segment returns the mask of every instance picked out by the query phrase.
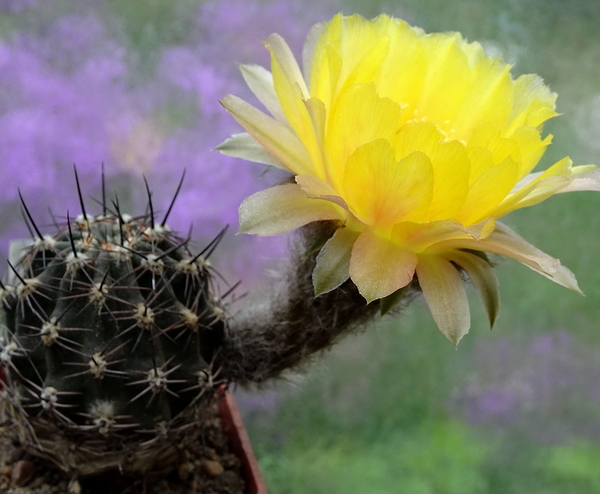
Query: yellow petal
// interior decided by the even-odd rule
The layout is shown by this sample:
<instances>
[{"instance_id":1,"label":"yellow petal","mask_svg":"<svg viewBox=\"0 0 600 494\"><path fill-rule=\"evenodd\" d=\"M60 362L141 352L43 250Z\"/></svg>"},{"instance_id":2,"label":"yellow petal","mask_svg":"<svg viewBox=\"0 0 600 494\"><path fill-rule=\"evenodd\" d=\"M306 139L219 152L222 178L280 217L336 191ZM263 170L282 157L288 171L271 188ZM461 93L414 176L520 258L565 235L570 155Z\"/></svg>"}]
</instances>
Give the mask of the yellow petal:
<instances>
[{"instance_id":1,"label":"yellow petal","mask_svg":"<svg viewBox=\"0 0 600 494\"><path fill-rule=\"evenodd\" d=\"M451 240L477 240L488 237L495 230L495 221L492 217L481 222L471 226L465 227L455 220L444 220L420 223L410 222L403 222L395 225L392 231L391 238L394 243L405 247L417 253L426 251L436 244L447 242Z\"/></svg>"},{"instance_id":2,"label":"yellow petal","mask_svg":"<svg viewBox=\"0 0 600 494\"><path fill-rule=\"evenodd\" d=\"M422 46L428 56L427 61L428 70L423 85L421 96L417 105L418 111L414 118L426 117L430 121L441 123L455 117L464 101L469 87L470 71L467 57L460 47L460 34L436 33L427 35L422 38Z\"/></svg>"},{"instance_id":3,"label":"yellow petal","mask_svg":"<svg viewBox=\"0 0 600 494\"><path fill-rule=\"evenodd\" d=\"M400 105L386 98L379 98L373 84L356 85L341 94L335 108L331 111L326 131L326 143L329 161L330 180L336 188L340 186L344 171L344 167L350 155L363 145L377 139L388 139L391 143L395 136L401 113Z\"/></svg>"},{"instance_id":4,"label":"yellow petal","mask_svg":"<svg viewBox=\"0 0 600 494\"><path fill-rule=\"evenodd\" d=\"M324 167L325 160L324 151L325 130L326 122L326 110L323 102L316 98L308 98L304 103L310 119L315 138L317 142L318 148L320 154L319 158Z\"/></svg>"},{"instance_id":5,"label":"yellow petal","mask_svg":"<svg viewBox=\"0 0 600 494\"><path fill-rule=\"evenodd\" d=\"M265 44L271 53L276 65L281 72L281 74L291 86L296 85L299 89L301 98L309 98L309 92L302 74L294 56L284 39L279 34L271 34L268 38Z\"/></svg>"},{"instance_id":6,"label":"yellow petal","mask_svg":"<svg viewBox=\"0 0 600 494\"><path fill-rule=\"evenodd\" d=\"M415 252L422 252L433 244L445 241L457 239L468 239L473 238L468 232L465 227L455 220L440 220L420 223L414 222L403 222L399 223L393 227L391 238L394 243L405 247Z\"/></svg>"},{"instance_id":7,"label":"yellow petal","mask_svg":"<svg viewBox=\"0 0 600 494\"><path fill-rule=\"evenodd\" d=\"M352 250L349 270L351 278L364 298L368 302L385 297L410 283L413 278L417 261L416 255L412 252L401 248L389 241L375 235L366 228L355 242Z\"/></svg>"},{"instance_id":8,"label":"yellow petal","mask_svg":"<svg viewBox=\"0 0 600 494\"><path fill-rule=\"evenodd\" d=\"M315 128L313 118L305 102L310 96L299 68L288 46L280 36L273 33L265 44L271 53L273 81L275 90L286 120L302 142L309 156L313 169L313 173L322 178L325 176L323 157L318 134L322 134L323 130Z\"/></svg>"},{"instance_id":9,"label":"yellow petal","mask_svg":"<svg viewBox=\"0 0 600 494\"><path fill-rule=\"evenodd\" d=\"M383 139L378 139L359 148L348 160L344 177L344 197L351 211L367 225L390 226L401 221L419 221L430 207L433 187L433 175L430 159L421 152L415 152L396 162L393 149L389 143Z\"/></svg>"},{"instance_id":10,"label":"yellow petal","mask_svg":"<svg viewBox=\"0 0 600 494\"><path fill-rule=\"evenodd\" d=\"M527 177L516 186L520 188L515 192L507 197L492 213L498 217L502 216L513 210L533 205L538 203L557 193L566 187L571 183L571 169L572 161L568 158L564 158L543 172Z\"/></svg>"},{"instance_id":11,"label":"yellow petal","mask_svg":"<svg viewBox=\"0 0 600 494\"><path fill-rule=\"evenodd\" d=\"M502 162L486 171L478 180L469 187L469 191L463 207L456 217L464 225L472 224L490 216L492 212L498 205L510 192L517 181L518 173L518 166L510 156Z\"/></svg>"},{"instance_id":12,"label":"yellow petal","mask_svg":"<svg viewBox=\"0 0 600 494\"><path fill-rule=\"evenodd\" d=\"M393 143L396 159L400 159L416 151L422 152L430 159L433 171L433 182L432 201L423 221L432 221L454 217L462 208L468 193L470 170L470 162L465 148L458 141L442 142L442 137L435 125L429 122L406 125L402 131L398 133Z\"/></svg>"},{"instance_id":13,"label":"yellow petal","mask_svg":"<svg viewBox=\"0 0 600 494\"><path fill-rule=\"evenodd\" d=\"M462 337L469 332L470 324L470 317L468 301L463 282L457 269L448 261L440 257L420 254L418 258L418 264L416 268L417 277L427 303L434 319L442 333L456 346Z\"/></svg>"},{"instance_id":14,"label":"yellow petal","mask_svg":"<svg viewBox=\"0 0 600 494\"><path fill-rule=\"evenodd\" d=\"M472 237L476 240L484 239L488 237L496 228L496 221L494 217L489 217L475 224L469 226L465 228L468 233Z\"/></svg>"},{"instance_id":15,"label":"yellow petal","mask_svg":"<svg viewBox=\"0 0 600 494\"><path fill-rule=\"evenodd\" d=\"M507 130L509 134L519 127L527 126L534 127L539 127L544 121L557 115L555 108L556 94L551 92L540 77L534 74L526 74L519 77L514 83L515 91L514 103L511 114L511 122L510 126Z\"/></svg>"},{"instance_id":16,"label":"yellow petal","mask_svg":"<svg viewBox=\"0 0 600 494\"><path fill-rule=\"evenodd\" d=\"M471 79L467 94L455 117L452 122L452 128L456 130L458 136L465 138L469 135L471 130L480 122L494 123L494 125L502 126L506 125L512 108L513 90L509 67L499 59L483 58L469 71Z\"/></svg>"},{"instance_id":17,"label":"yellow petal","mask_svg":"<svg viewBox=\"0 0 600 494\"><path fill-rule=\"evenodd\" d=\"M476 162L472 165L470 184L476 182L488 169L510 157L517 164L521 162L521 152L517 141L503 136L503 129L499 126L493 125L489 122L482 122L475 126L469 138L468 143L469 148L483 149L488 153L489 161L486 160L483 165Z\"/></svg>"},{"instance_id":18,"label":"yellow petal","mask_svg":"<svg viewBox=\"0 0 600 494\"><path fill-rule=\"evenodd\" d=\"M239 208L240 226L239 233L245 233L266 236L282 234L314 221L343 219L340 209L329 201L309 198L296 183L274 187L255 193L244 200Z\"/></svg>"},{"instance_id":19,"label":"yellow petal","mask_svg":"<svg viewBox=\"0 0 600 494\"><path fill-rule=\"evenodd\" d=\"M511 139L517 143L521 158L519 165L520 166L519 175L520 179L532 171L537 164L552 140L552 135L548 135L542 140L540 131L533 127L522 127L511 135Z\"/></svg>"},{"instance_id":20,"label":"yellow petal","mask_svg":"<svg viewBox=\"0 0 600 494\"><path fill-rule=\"evenodd\" d=\"M350 73L340 75L343 80L343 84L338 83L337 92L342 93L353 85L369 83L379 79L382 65L389 52L389 37L380 37L374 44L355 65ZM349 67L352 65L345 60L343 68Z\"/></svg>"},{"instance_id":21,"label":"yellow petal","mask_svg":"<svg viewBox=\"0 0 600 494\"><path fill-rule=\"evenodd\" d=\"M389 37L379 34L377 26L358 15L346 17L339 15L333 18L323 30L321 39L315 44L315 61L311 70L311 87L312 95L321 99L328 105L339 91L343 92L352 85L359 83L372 82L378 79L381 68L389 49Z\"/></svg>"},{"instance_id":22,"label":"yellow petal","mask_svg":"<svg viewBox=\"0 0 600 494\"><path fill-rule=\"evenodd\" d=\"M389 55L383 64L378 82L378 92L383 97L388 97L394 101L401 103L407 111L406 119L412 118L414 110L421 97L424 82L428 69L427 56L420 38L424 35L421 29L412 27L402 20L390 18L386 16L381 16L376 20L390 40Z\"/></svg>"},{"instance_id":23,"label":"yellow petal","mask_svg":"<svg viewBox=\"0 0 600 494\"><path fill-rule=\"evenodd\" d=\"M311 73L317 76L311 78L310 86L311 96L319 99L325 104L326 108L331 109L335 97L337 93L337 89L343 64L343 61L339 53L331 45L326 45L315 54L315 58L311 67Z\"/></svg>"},{"instance_id":24,"label":"yellow petal","mask_svg":"<svg viewBox=\"0 0 600 494\"><path fill-rule=\"evenodd\" d=\"M349 273L350 259L353 245L359 234L359 233L343 227L337 229L333 236L327 242L318 254L315 267L312 278L316 296L326 293L338 287L349 278Z\"/></svg>"}]
</instances>

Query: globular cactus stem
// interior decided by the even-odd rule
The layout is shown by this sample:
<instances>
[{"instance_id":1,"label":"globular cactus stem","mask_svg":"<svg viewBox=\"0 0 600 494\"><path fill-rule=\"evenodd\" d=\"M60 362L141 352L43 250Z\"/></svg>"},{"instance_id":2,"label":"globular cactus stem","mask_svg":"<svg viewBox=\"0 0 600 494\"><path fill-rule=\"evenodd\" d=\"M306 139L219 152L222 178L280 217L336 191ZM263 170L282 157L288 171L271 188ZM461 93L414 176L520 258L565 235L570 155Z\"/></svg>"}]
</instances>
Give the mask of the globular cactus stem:
<instances>
[{"instance_id":1,"label":"globular cactus stem","mask_svg":"<svg viewBox=\"0 0 600 494\"><path fill-rule=\"evenodd\" d=\"M275 297L250 306L231 318L217 292L209 259L224 233L224 229L204 250L194 254L188 247L190 239L176 235L166 225L176 194L163 220L157 223L147 182L149 214L133 218L122 213L116 200L109 208L103 193L102 213L92 217L86 211L76 174L82 214L59 225L53 235L42 235L23 200L23 209L34 237L15 267L11 263L12 281L0 285L1 332L0 337L0 365L4 368L3 389L0 401L9 431L29 452L46 459L75 476L92 475L110 469L136 474L159 468L169 468L194 435L202 434L201 426L224 385L262 383L310 360L312 355L331 346L344 334L363 326L381 310L379 302L367 305L351 281L315 299L311 276L318 250L312 247L327 240L337 226L325 221L304 229L304 237L293 256L289 271ZM416 292L416 281L404 296Z\"/></svg>"},{"instance_id":2,"label":"globular cactus stem","mask_svg":"<svg viewBox=\"0 0 600 494\"><path fill-rule=\"evenodd\" d=\"M215 290L208 257L221 239L223 232L203 251L194 255L188 248L189 238L184 239L171 232L166 223L170 208L162 222L156 222L149 194L150 215L131 217L121 213L117 201L111 209L104 200L102 215L87 215L78 184L82 213L72 220L67 212L67 220L54 235L42 235L23 200L23 208L36 237L15 266L9 263L14 275L12 281L2 285L0 295L3 322L0 361L5 368L3 400L13 433L30 452L51 460L65 470L85 474L118 467L122 470L144 471L174 455L173 440L181 441L185 434L177 431L193 425L202 406L214 401L215 389L222 382L213 377L213 362L224 336L225 314Z\"/></svg>"}]
</instances>

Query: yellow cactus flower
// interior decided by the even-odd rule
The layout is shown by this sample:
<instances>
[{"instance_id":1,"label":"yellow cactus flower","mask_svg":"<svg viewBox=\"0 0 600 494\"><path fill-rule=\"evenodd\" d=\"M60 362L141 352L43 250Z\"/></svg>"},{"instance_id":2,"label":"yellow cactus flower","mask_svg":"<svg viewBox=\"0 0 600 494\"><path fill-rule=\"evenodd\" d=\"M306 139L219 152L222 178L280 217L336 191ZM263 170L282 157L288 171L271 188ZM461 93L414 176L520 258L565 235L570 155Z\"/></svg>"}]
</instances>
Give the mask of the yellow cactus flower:
<instances>
[{"instance_id":1,"label":"yellow cactus flower","mask_svg":"<svg viewBox=\"0 0 600 494\"><path fill-rule=\"evenodd\" d=\"M555 96L536 74L512 78L509 65L498 58L487 57L480 44L467 42L457 33L427 34L401 20L383 14L371 21L357 15L346 17L338 15L327 23L316 25L309 34L303 52L303 72L282 37L273 33L264 44L271 53L272 72L255 65L241 66L244 79L271 116L230 94L221 102L248 133L234 135L217 148L223 153L283 168L295 176L295 183L276 186L250 196L240 206L241 232L262 235L278 235L317 220L338 220L339 227L320 251L313 277L316 295L333 290L350 277L367 302L388 297L409 284L416 275L433 316L442 332L456 344L469 329L470 319L466 294L458 267L469 275L480 294L493 325L498 309L497 280L482 252L509 256L571 290L579 291L574 275L557 261L525 241L496 219L515 209L536 204L556 193L579 190L600 190L600 177L594 165L572 167L572 161L566 157L541 173L531 173L550 143L551 136L542 137L542 124L555 115Z\"/></svg>"}]
</instances>

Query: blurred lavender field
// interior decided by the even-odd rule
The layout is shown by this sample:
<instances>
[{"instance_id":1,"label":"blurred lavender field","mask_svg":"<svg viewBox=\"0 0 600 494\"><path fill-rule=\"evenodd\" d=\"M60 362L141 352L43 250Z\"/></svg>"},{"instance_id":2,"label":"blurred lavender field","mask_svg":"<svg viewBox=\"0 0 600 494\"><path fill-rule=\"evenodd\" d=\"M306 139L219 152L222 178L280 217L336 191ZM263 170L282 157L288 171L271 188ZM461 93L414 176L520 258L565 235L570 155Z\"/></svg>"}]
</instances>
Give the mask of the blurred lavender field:
<instances>
[{"instance_id":1,"label":"blurred lavender field","mask_svg":"<svg viewBox=\"0 0 600 494\"><path fill-rule=\"evenodd\" d=\"M255 290L269 282L264 270L286 254L286 238L235 237L238 205L244 197L281 179L275 171L263 175L264 167L226 158L210 149L240 128L217 102L228 92L252 100L237 69L237 63L269 64L262 42L271 32L281 32L298 55L308 27L340 10L372 16L385 11L429 30L458 30L514 64L514 74L538 72L559 95L558 108L564 115L547 125L555 140L541 166L545 168L567 154L578 164L600 163L600 3L575 0L372 0L274 1L242 0L146 0L138 3L119 0L0 0L0 258L7 256L8 239L28 236L17 199L19 188L39 224L50 224L49 206L57 217L79 212L72 168L76 164L90 209L100 194L100 166L105 163L109 191L117 192L122 207L140 215L146 208L143 174L154 190L153 202L165 211L184 169L187 179L168 223L185 234L193 224L193 238L202 246L226 224L232 225L215 263L229 281L243 280L242 290ZM282 494L435 494L586 494L600 491L600 221L600 198L590 192L571 197L559 197L507 217L507 223L575 272L586 297L575 295L512 263L503 261L498 267L503 303L501 315L492 335L478 303L473 300L473 330L456 351L436 329L422 303L417 302L396 320L386 319L375 329L346 341L302 375L266 390L238 394L271 493Z\"/></svg>"},{"instance_id":2,"label":"blurred lavender field","mask_svg":"<svg viewBox=\"0 0 600 494\"><path fill-rule=\"evenodd\" d=\"M242 164L211 150L239 128L218 102L228 91L250 97L237 70L237 63L250 62L268 63L268 56L261 42L274 30L285 32L293 47L299 52L307 29L325 13L313 11L308 15L294 3L278 2L267 5L240 0L216 2L182 2L178 7L153 1L131 11L115 2L90 1L84 2L9 0L1 4L3 32L0 38L0 161L2 180L0 235L0 252L7 252L9 239L28 236L21 214L16 190L20 190L35 218L42 224L50 223L49 208L59 217L80 212L72 169L76 165L86 196L100 197L101 164L105 165L109 191L117 192L122 209L141 215L147 206L142 174L152 186L154 204L165 211L185 168L187 177L168 224L185 234L193 224L193 238L207 242L227 223L233 232L225 238L227 265L223 270L226 276L255 280L266 260L279 257L286 251L285 239L233 238L237 225L237 209L243 198L281 178L275 171L261 179L265 167Z\"/></svg>"}]
</instances>

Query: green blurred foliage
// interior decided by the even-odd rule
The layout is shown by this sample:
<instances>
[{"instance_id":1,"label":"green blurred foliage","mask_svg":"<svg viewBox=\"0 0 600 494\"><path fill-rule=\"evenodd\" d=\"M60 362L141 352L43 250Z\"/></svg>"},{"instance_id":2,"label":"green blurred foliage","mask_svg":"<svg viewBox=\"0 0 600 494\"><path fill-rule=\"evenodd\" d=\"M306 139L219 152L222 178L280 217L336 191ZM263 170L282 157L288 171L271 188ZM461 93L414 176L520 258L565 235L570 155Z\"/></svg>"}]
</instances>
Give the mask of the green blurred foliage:
<instances>
[{"instance_id":1,"label":"green blurred foliage","mask_svg":"<svg viewBox=\"0 0 600 494\"><path fill-rule=\"evenodd\" d=\"M191 31L196 24L195 17L201 0L179 0L175 1L155 0L133 0L129 1L115 0L107 0L101 3L101 9L108 18L118 20L108 24L113 26L115 36L125 36L124 43L139 56L142 67L150 71L159 59L163 48L185 42Z\"/></svg>"}]
</instances>

